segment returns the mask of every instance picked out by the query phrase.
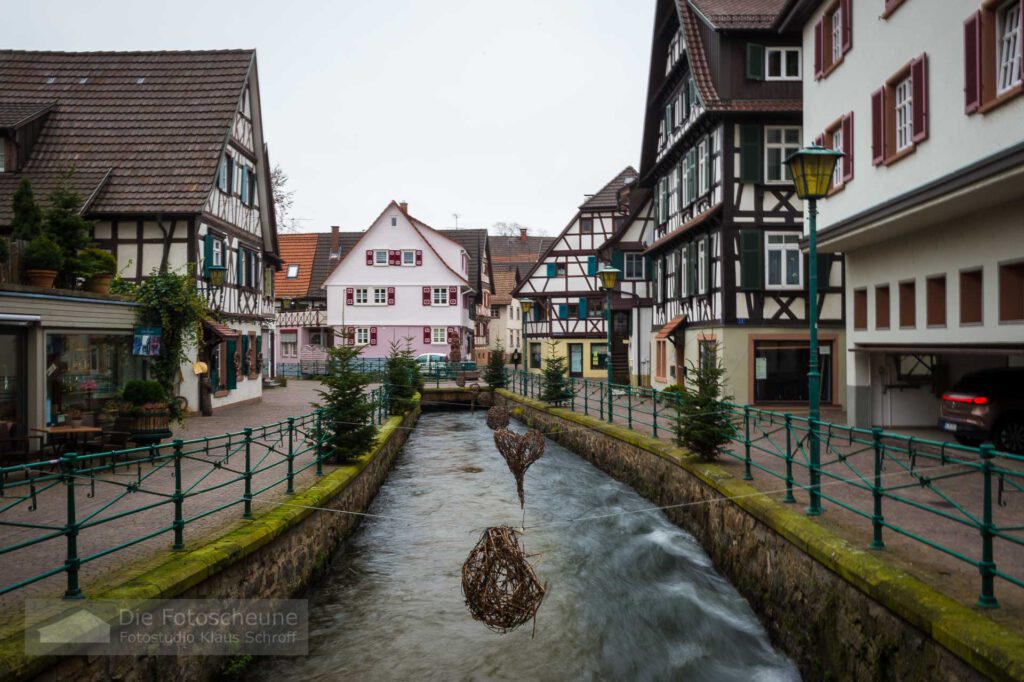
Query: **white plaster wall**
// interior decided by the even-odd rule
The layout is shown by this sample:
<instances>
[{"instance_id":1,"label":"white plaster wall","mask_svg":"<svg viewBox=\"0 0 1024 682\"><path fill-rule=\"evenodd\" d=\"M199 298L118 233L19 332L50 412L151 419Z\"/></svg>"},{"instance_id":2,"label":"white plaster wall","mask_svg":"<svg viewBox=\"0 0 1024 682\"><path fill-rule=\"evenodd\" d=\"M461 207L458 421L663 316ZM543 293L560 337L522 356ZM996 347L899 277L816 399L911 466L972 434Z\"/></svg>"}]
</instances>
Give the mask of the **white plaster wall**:
<instances>
[{"instance_id":1,"label":"white plaster wall","mask_svg":"<svg viewBox=\"0 0 1024 682\"><path fill-rule=\"evenodd\" d=\"M888 19L881 19L882 3L853 2L852 47L840 65L823 80L814 81L814 26L822 12L820 8L808 21L803 31L804 113L804 141L810 143L830 123L847 112L854 111L854 177L845 190L822 202L818 224L821 229L1024 140L1024 97L1020 97L988 113L966 116L964 109L963 21L980 6L978 0L913 1L903 3ZM871 93L908 62L924 53L928 53L929 138L918 144L914 153L890 166L872 167Z\"/></svg>"}]
</instances>

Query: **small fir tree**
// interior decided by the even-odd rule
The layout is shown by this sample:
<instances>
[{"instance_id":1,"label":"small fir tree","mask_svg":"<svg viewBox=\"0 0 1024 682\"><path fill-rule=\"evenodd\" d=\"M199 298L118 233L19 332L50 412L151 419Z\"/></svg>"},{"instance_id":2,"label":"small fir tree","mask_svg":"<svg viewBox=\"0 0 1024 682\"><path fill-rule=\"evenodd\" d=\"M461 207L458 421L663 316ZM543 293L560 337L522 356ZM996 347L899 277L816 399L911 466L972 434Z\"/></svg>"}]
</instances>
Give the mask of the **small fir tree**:
<instances>
[{"instance_id":1,"label":"small fir tree","mask_svg":"<svg viewBox=\"0 0 1024 682\"><path fill-rule=\"evenodd\" d=\"M319 432L314 434L326 454L336 462L342 462L359 456L372 447L376 437L376 429L372 423L375 407L368 397L366 391L369 379L357 366L357 361L362 351L362 347L338 346L328 349L327 374L319 378L324 390L317 391L321 398L320 404L313 405L322 409Z\"/></svg>"},{"instance_id":2,"label":"small fir tree","mask_svg":"<svg viewBox=\"0 0 1024 682\"><path fill-rule=\"evenodd\" d=\"M64 264L58 276L58 286L64 288L74 288L78 280L89 276L88 265L82 261L81 252L92 244L92 223L81 215L82 197L63 183L52 192L50 199L50 206L45 213L45 221L44 228L60 245L64 254Z\"/></svg>"},{"instance_id":3,"label":"small fir tree","mask_svg":"<svg viewBox=\"0 0 1024 682\"><path fill-rule=\"evenodd\" d=\"M412 407L415 394L423 389L423 379L413 353L410 339L405 339L404 343L396 340L391 342L385 366L386 381L390 391L390 414L404 414Z\"/></svg>"},{"instance_id":4,"label":"small fir tree","mask_svg":"<svg viewBox=\"0 0 1024 682\"><path fill-rule=\"evenodd\" d=\"M702 459L708 461L716 459L733 436L734 431L729 418L729 413L722 403L731 400L731 396L723 395L725 371L718 358L718 343L710 347L702 360L696 364L690 362L684 385L686 390L680 391L675 427L675 439L677 444L688 449Z\"/></svg>"},{"instance_id":5,"label":"small fir tree","mask_svg":"<svg viewBox=\"0 0 1024 682\"><path fill-rule=\"evenodd\" d=\"M539 397L543 401L556 406L563 405L572 399L574 392L568 378L567 362L565 356L558 354L558 343L551 339L548 343L548 356L544 362L542 373L542 389Z\"/></svg>"},{"instance_id":6,"label":"small fir tree","mask_svg":"<svg viewBox=\"0 0 1024 682\"><path fill-rule=\"evenodd\" d=\"M497 348L491 351L484 373L483 377L487 384L493 388L504 388L507 384L507 378L505 368L505 354L502 346L499 344Z\"/></svg>"},{"instance_id":7,"label":"small fir tree","mask_svg":"<svg viewBox=\"0 0 1024 682\"><path fill-rule=\"evenodd\" d=\"M30 241L40 234L42 226L42 212L38 204L35 200L30 180L26 177L22 177L12 198L12 219L11 223L13 240Z\"/></svg>"}]
</instances>

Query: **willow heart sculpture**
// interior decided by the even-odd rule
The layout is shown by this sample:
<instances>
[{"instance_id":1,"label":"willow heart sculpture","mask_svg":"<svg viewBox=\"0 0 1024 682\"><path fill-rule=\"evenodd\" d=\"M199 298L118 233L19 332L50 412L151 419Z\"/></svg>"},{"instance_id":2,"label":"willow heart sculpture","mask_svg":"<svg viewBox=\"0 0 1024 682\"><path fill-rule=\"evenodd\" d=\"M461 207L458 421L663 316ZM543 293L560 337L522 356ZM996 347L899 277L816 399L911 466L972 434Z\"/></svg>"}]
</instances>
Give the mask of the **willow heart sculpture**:
<instances>
[{"instance_id":1,"label":"willow heart sculpture","mask_svg":"<svg viewBox=\"0 0 1024 682\"><path fill-rule=\"evenodd\" d=\"M541 584L528 560L519 538L520 533L509 526L487 527L462 567L462 587L467 606L473 618L482 622L490 629L504 633L509 632L535 618L546 592L546 585Z\"/></svg>"},{"instance_id":2,"label":"willow heart sculpture","mask_svg":"<svg viewBox=\"0 0 1024 682\"><path fill-rule=\"evenodd\" d=\"M523 482L526 470L538 459L543 455L545 447L544 438L538 430L530 429L525 435L519 435L504 428L499 428L494 431L494 439L497 448L504 458L516 481L518 494L522 509L525 505Z\"/></svg>"}]
</instances>

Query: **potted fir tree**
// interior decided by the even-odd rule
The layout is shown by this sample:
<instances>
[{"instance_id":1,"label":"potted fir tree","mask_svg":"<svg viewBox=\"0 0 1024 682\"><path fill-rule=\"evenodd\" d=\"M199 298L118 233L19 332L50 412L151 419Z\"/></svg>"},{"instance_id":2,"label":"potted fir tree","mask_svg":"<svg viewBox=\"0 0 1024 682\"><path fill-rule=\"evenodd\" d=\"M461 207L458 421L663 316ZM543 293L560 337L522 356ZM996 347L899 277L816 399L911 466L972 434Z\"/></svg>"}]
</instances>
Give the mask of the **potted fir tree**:
<instances>
[{"instance_id":1,"label":"potted fir tree","mask_svg":"<svg viewBox=\"0 0 1024 682\"><path fill-rule=\"evenodd\" d=\"M165 390L158 381L134 380L127 382L122 390L122 410L119 416L131 434L129 439L140 445L156 443L172 434L169 429L170 417L170 409Z\"/></svg>"},{"instance_id":2,"label":"potted fir tree","mask_svg":"<svg viewBox=\"0 0 1024 682\"><path fill-rule=\"evenodd\" d=\"M105 295L109 293L111 283L117 269L117 262L115 257L108 251L95 247L90 247L79 253L79 261L83 271L86 275L86 287L88 291Z\"/></svg>"},{"instance_id":3,"label":"potted fir tree","mask_svg":"<svg viewBox=\"0 0 1024 682\"><path fill-rule=\"evenodd\" d=\"M25 272L28 285L44 288L52 288L63 262L63 253L59 244L46 234L40 234L30 241L21 257L21 265Z\"/></svg>"}]
</instances>

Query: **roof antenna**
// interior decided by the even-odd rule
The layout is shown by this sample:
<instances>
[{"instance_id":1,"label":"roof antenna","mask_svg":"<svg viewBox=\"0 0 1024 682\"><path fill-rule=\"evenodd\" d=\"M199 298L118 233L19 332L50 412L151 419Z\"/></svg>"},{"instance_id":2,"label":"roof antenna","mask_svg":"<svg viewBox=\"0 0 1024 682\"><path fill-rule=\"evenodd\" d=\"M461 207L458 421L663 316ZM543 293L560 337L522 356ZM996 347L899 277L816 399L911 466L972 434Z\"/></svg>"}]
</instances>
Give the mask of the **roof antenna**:
<instances>
[{"instance_id":1,"label":"roof antenna","mask_svg":"<svg viewBox=\"0 0 1024 682\"><path fill-rule=\"evenodd\" d=\"M455 229L458 229L458 219L459 221L460 214L456 213L451 214L453 215L455 222Z\"/></svg>"}]
</instances>

